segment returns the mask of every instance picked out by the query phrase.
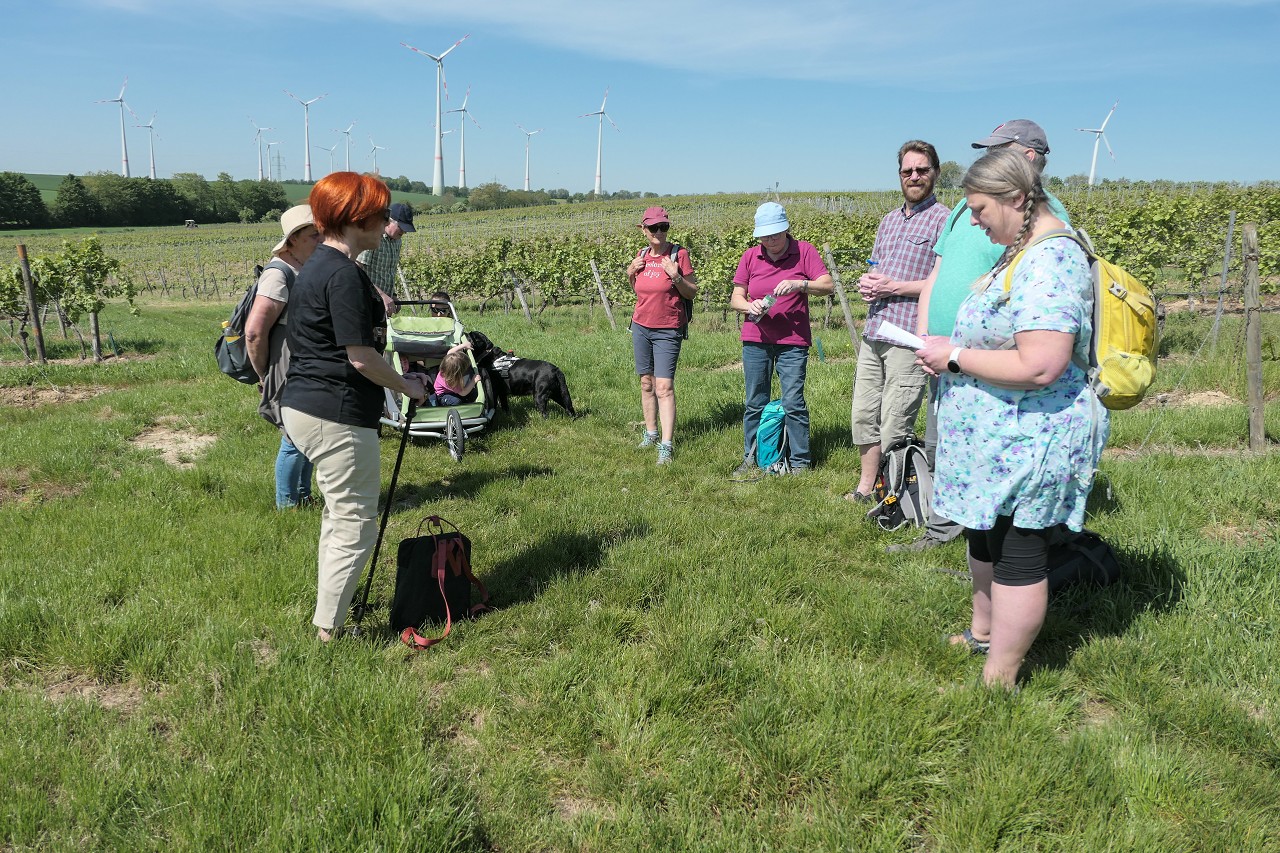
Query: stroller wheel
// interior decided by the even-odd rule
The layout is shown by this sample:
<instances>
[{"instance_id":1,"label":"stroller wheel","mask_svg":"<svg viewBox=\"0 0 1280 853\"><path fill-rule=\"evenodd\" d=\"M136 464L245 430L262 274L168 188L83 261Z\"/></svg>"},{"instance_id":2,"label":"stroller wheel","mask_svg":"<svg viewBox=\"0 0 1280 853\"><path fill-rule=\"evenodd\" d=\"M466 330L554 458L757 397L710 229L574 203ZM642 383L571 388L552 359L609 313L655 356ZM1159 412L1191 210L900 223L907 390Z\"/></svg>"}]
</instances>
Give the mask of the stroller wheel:
<instances>
[{"instance_id":1,"label":"stroller wheel","mask_svg":"<svg viewBox=\"0 0 1280 853\"><path fill-rule=\"evenodd\" d=\"M456 461L461 461L464 452L466 435L462 425L460 417L456 409L449 409L446 420L446 441L451 457Z\"/></svg>"}]
</instances>

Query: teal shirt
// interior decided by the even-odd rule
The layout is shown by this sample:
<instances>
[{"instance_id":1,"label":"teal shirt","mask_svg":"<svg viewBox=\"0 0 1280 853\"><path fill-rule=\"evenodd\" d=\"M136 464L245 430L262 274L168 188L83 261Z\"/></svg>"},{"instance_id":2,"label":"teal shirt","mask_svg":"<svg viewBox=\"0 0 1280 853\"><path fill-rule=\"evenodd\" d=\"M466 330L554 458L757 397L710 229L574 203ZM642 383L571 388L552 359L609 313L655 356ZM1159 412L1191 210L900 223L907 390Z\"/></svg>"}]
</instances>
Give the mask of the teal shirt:
<instances>
[{"instance_id":1,"label":"teal shirt","mask_svg":"<svg viewBox=\"0 0 1280 853\"><path fill-rule=\"evenodd\" d=\"M992 269L1006 247L991 242L982 229L972 224L967 204L962 202L952 211L935 243L934 252L943 261L929 296L927 331L929 335L951 336L960 305L970 293L972 283ZM1050 212L1070 226L1069 216L1061 203L1053 194L1046 192Z\"/></svg>"}]
</instances>

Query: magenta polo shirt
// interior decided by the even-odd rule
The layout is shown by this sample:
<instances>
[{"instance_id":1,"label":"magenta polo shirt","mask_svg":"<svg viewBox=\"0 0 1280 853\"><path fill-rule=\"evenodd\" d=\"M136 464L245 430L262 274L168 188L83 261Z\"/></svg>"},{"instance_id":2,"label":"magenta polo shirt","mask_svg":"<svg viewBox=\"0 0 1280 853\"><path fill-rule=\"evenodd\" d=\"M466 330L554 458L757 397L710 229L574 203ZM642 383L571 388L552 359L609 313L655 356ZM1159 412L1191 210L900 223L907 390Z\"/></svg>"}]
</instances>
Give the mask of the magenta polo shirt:
<instances>
[{"instance_id":1,"label":"magenta polo shirt","mask_svg":"<svg viewBox=\"0 0 1280 853\"><path fill-rule=\"evenodd\" d=\"M813 281L827 275L828 271L817 250L809 243L790 238L787 252L777 261L770 260L762 246L749 248L742 256L733 280L734 285L745 287L748 300L753 301L773 292L778 283L784 280L804 280ZM741 340L745 342L809 346L811 342L811 333L807 293L795 292L780 297L767 315L758 322L743 322Z\"/></svg>"}]
</instances>

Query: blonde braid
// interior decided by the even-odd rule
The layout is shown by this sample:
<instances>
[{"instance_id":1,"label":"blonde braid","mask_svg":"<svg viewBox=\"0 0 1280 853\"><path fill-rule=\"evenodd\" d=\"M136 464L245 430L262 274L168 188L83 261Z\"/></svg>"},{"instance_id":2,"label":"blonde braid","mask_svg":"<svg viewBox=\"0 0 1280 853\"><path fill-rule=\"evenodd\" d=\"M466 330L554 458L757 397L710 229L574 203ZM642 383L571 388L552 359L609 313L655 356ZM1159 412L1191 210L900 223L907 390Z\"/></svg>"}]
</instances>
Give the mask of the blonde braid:
<instances>
[{"instance_id":1,"label":"blonde braid","mask_svg":"<svg viewBox=\"0 0 1280 853\"><path fill-rule=\"evenodd\" d=\"M1022 249L1028 235L1039 212L1042 203L1048 200L1038 179L1027 196L1024 209L1024 221L1013 243L1005 249L992 272L992 276L1004 269Z\"/></svg>"}]
</instances>

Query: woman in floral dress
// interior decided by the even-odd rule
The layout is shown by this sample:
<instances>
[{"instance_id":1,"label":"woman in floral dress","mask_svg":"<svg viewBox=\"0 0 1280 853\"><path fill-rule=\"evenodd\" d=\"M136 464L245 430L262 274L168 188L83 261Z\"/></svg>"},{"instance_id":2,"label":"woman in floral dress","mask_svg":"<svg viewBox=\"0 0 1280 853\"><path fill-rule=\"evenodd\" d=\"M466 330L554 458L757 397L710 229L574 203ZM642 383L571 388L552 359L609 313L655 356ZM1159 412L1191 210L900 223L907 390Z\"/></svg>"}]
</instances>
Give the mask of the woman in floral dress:
<instances>
[{"instance_id":1,"label":"woman in floral dress","mask_svg":"<svg viewBox=\"0 0 1280 853\"><path fill-rule=\"evenodd\" d=\"M1018 152L995 148L974 163L962 181L973 220L993 242L1008 247L991 273L980 279L961 308L951 337L929 336L918 355L926 370L941 377L935 504L940 514L964 526L973 585L972 624L950 642L987 655L983 676L986 684L1013 686L1022 661L1041 628L1047 608L1049 536L1060 525L1080 531L1097 464L1109 431L1108 415L1089 386L1084 369L1091 330L1093 295L1088 259L1078 244L1063 233L1066 225L1050 213L1038 174Z\"/></svg>"}]
</instances>

